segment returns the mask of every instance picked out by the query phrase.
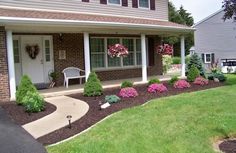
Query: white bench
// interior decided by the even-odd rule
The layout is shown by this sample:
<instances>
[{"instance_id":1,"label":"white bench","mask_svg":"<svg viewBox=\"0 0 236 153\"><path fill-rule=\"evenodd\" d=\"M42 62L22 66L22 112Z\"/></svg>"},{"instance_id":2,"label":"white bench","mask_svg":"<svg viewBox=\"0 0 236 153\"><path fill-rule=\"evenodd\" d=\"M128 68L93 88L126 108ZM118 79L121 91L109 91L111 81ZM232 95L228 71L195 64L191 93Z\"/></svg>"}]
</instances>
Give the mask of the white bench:
<instances>
[{"instance_id":1,"label":"white bench","mask_svg":"<svg viewBox=\"0 0 236 153\"><path fill-rule=\"evenodd\" d=\"M85 75L81 75L81 71L82 72L84 73L85 71L81 69L74 67L69 67L65 69L61 72L64 74L64 87L65 85L67 89L68 88L69 80L70 79L80 79L80 84L82 83L82 79L86 77Z\"/></svg>"}]
</instances>

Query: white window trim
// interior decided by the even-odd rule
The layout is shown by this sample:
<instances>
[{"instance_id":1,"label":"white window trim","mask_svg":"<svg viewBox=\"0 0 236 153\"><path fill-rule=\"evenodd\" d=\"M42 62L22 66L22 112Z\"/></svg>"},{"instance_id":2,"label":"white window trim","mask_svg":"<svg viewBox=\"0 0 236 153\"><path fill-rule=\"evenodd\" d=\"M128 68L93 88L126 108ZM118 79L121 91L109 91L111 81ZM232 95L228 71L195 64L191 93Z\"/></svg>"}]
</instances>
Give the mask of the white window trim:
<instances>
[{"instance_id":1,"label":"white window trim","mask_svg":"<svg viewBox=\"0 0 236 153\"><path fill-rule=\"evenodd\" d=\"M142 39L139 37L90 37L90 39L97 38L103 38L104 40L105 45L104 43L105 57L104 56L105 63L105 67L99 68L91 68L95 71L107 71L114 70L127 69L140 68L143 66L141 65L137 65L137 61L136 60L137 56L136 45L136 39ZM120 66L114 67L110 67L108 66L108 62L107 45L107 39L120 39L120 43L122 44L122 40L125 39L133 39L134 43L135 47L134 45L134 50L133 52L135 57L134 59L135 61L134 60L134 65L124 66L123 63L123 59L122 57L120 58L121 62L120 61L121 65ZM90 52L91 54L91 51Z\"/></svg>"},{"instance_id":2,"label":"white window trim","mask_svg":"<svg viewBox=\"0 0 236 153\"><path fill-rule=\"evenodd\" d=\"M120 2L121 3L117 4L109 2L109 0L107 0L107 4L113 6L122 6L122 2L123 1L119 0Z\"/></svg>"},{"instance_id":3,"label":"white window trim","mask_svg":"<svg viewBox=\"0 0 236 153\"><path fill-rule=\"evenodd\" d=\"M150 0L148 0L148 7L144 7L140 6L140 5L139 1L141 0L138 0L138 8L148 10L150 10L151 6L150 8Z\"/></svg>"},{"instance_id":4,"label":"white window trim","mask_svg":"<svg viewBox=\"0 0 236 153\"><path fill-rule=\"evenodd\" d=\"M207 65L208 64L212 62L212 53L204 53L204 61ZM210 61L207 61L206 55L210 55Z\"/></svg>"}]
</instances>

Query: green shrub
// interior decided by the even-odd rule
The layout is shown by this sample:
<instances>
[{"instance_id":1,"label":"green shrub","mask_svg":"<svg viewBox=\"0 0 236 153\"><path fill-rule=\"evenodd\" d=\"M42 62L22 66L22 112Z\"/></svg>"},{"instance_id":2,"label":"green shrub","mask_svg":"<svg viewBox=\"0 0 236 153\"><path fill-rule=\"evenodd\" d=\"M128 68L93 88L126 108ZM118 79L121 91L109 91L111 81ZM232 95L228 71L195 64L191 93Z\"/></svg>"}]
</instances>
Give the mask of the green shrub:
<instances>
[{"instance_id":1,"label":"green shrub","mask_svg":"<svg viewBox=\"0 0 236 153\"><path fill-rule=\"evenodd\" d=\"M105 97L105 101L111 104L114 103L116 103L120 101L120 98L118 96L114 95L110 95Z\"/></svg>"},{"instance_id":2,"label":"green shrub","mask_svg":"<svg viewBox=\"0 0 236 153\"><path fill-rule=\"evenodd\" d=\"M174 76L171 78L171 81L170 79L168 83L171 85L174 85L175 83L176 82L180 79L176 76Z\"/></svg>"},{"instance_id":3,"label":"green shrub","mask_svg":"<svg viewBox=\"0 0 236 153\"><path fill-rule=\"evenodd\" d=\"M86 96L90 96L88 97L94 96L98 96L102 95L103 89L100 81L97 76L95 72L91 72L89 75L87 82L85 83L83 95Z\"/></svg>"},{"instance_id":4,"label":"green shrub","mask_svg":"<svg viewBox=\"0 0 236 153\"><path fill-rule=\"evenodd\" d=\"M200 73L196 66L192 65L192 66L189 70L187 77L187 80L190 82L194 82L194 81L200 74Z\"/></svg>"},{"instance_id":5,"label":"green shrub","mask_svg":"<svg viewBox=\"0 0 236 153\"><path fill-rule=\"evenodd\" d=\"M191 56L189 55L188 54L185 58L185 63L188 65L190 61Z\"/></svg>"},{"instance_id":6,"label":"green shrub","mask_svg":"<svg viewBox=\"0 0 236 153\"><path fill-rule=\"evenodd\" d=\"M181 64L181 58L179 57L172 57L172 64Z\"/></svg>"},{"instance_id":7,"label":"green shrub","mask_svg":"<svg viewBox=\"0 0 236 153\"><path fill-rule=\"evenodd\" d=\"M23 105L25 108L26 112L33 113L35 113L43 111L45 107L45 104L43 98L38 94L40 93L36 92L28 91L26 95L25 96L22 101L23 101Z\"/></svg>"},{"instance_id":8,"label":"green shrub","mask_svg":"<svg viewBox=\"0 0 236 153\"><path fill-rule=\"evenodd\" d=\"M163 73L165 73L165 75L170 68L171 68L172 60L170 55L163 55L162 59L163 65Z\"/></svg>"},{"instance_id":9,"label":"green shrub","mask_svg":"<svg viewBox=\"0 0 236 153\"><path fill-rule=\"evenodd\" d=\"M133 83L129 81L124 81L123 83L122 81L121 88L133 87Z\"/></svg>"},{"instance_id":10,"label":"green shrub","mask_svg":"<svg viewBox=\"0 0 236 153\"><path fill-rule=\"evenodd\" d=\"M160 83L160 80L158 79L154 79L156 78L152 79L148 81L148 85L155 84L156 83Z\"/></svg>"},{"instance_id":11,"label":"green shrub","mask_svg":"<svg viewBox=\"0 0 236 153\"><path fill-rule=\"evenodd\" d=\"M205 77L205 70L204 70L201 58L196 54L193 54L190 58L190 59L187 65L186 73L188 74L190 70L190 68L194 65L199 71L201 76L204 77Z\"/></svg>"},{"instance_id":12,"label":"green shrub","mask_svg":"<svg viewBox=\"0 0 236 153\"><path fill-rule=\"evenodd\" d=\"M215 76L213 77L219 79L220 82L222 82L226 81L227 78L226 77L223 73L216 73L212 76Z\"/></svg>"},{"instance_id":13,"label":"green shrub","mask_svg":"<svg viewBox=\"0 0 236 153\"><path fill-rule=\"evenodd\" d=\"M27 93L29 91L33 92L37 92L37 90L31 81L31 80L27 75L23 75L25 76L22 76L20 83L16 92L16 102L18 105L22 105L23 103L23 99Z\"/></svg>"}]
</instances>

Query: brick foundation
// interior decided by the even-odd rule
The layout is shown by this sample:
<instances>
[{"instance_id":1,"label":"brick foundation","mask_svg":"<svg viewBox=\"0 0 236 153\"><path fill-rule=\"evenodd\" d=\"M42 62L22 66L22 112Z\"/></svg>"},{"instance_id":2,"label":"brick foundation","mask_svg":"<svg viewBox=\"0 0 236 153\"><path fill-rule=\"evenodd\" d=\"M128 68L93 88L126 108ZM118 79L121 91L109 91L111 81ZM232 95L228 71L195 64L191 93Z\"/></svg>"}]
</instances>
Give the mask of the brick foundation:
<instances>
[{"instance_id":1,"label":"brick foundation","mask_svg":"<svg viewBox=\"0 0 236 153\"><path fill-rule=\"evenodd\" d=\"M0 102L7 101L9 101L10 96L9 91L9 84L8 67L7 56L6 39L6 34L5 29L4 27L0 27Z\"/></svg>"}]
</instances>

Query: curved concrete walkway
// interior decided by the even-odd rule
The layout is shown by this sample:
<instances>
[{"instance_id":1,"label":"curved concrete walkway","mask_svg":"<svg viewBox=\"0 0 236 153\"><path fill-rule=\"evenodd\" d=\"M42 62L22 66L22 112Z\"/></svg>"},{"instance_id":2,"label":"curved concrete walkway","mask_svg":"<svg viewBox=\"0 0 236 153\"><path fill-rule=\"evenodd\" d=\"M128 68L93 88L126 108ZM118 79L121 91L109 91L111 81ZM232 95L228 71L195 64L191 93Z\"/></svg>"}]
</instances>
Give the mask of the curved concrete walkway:
<instances>
[{"instance_id":1,"label":"curved concrete walkway","mask_svg":"<svg viewBox=\"0 0 236 153\"><path fill-rule=\"evenodd\" d=\"M72 115L71 123L77 120L86 114L89 109L89 108L88 104L80 100L72 98L65 96L59 96L57 97L45 98L45 101L54 105L57 107L57 110L51 114L48 115L40 119L27 124L23 125L23 128L31 134L36 139L40 137L50 133L56 130L68 125L68 121L66 117L68 115Z\"/></svg>"}]
</instances>

